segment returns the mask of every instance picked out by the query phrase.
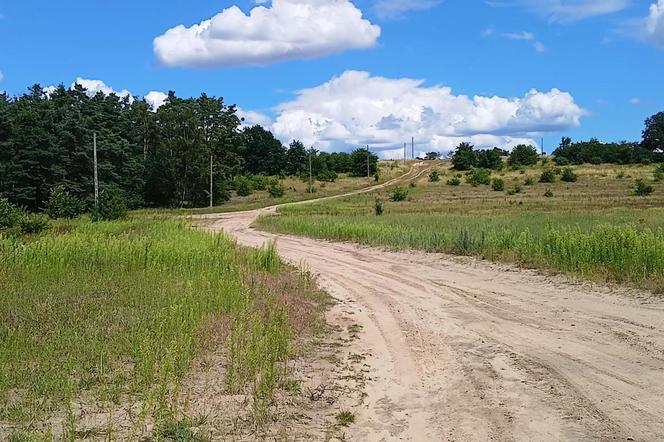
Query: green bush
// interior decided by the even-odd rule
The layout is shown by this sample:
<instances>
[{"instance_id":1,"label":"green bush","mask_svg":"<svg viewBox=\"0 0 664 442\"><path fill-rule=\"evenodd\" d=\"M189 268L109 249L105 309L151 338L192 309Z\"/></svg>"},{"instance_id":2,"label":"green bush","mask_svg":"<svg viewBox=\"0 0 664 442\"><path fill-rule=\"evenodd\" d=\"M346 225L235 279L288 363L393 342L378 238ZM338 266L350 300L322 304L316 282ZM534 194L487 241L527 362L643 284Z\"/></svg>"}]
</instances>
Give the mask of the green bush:
<instances>
[{"instance_id":1,"label":"green bush","mask_svg":"<svg viewBox=\"0 0 664 442\"><path fill-rule=\"evenodd\" d=\"M540 158L539 154L536 148L530 145L519 145L514 147L510 155L508 160L508 164L513 167L516 166L528 166L537 164Z\"/></svg>"},{"instance_id":2,"label":"green bush","mask_svg":"<svg viewBox=\"0 0 664 442\"><path fill-rule=\"evenodd\" d=\"M640 179L636 181L635 194L639 196L646 196L652 194L654 191L653 185L647 184L644 180Z\"/></svg>"},{"instance_id":3,"label":"green bush","mask_svg":"<svg viewBox=\"0 0 664 442\"><path fill-rule=\"evenodd\" d=\"M530 186L534 185L534 179L531 177L527 177L524 183L525 186Z\"/></svg>"},{"instance_id":4,"label":"green bush","mask_svg":"<svg viewBox=\"0 0 664 442\"><path fill-rule=\"evenodd\" d=\"M577 176L574 172L570 167L566 167L563 171L562 173L561 180L565 182L576 182L577 180Z\"/></svg>"},{"instance_id":5,"label":"green bush","mask_svg":"<svg viewBox=\"0 0 664 442\"><path fill-rule=\"evenodd\" d=\"M42 214L26 214L20 219L19 226L21 233L26 234L33 234L41 232L47 229L49 225L48 217Z\"/></svg>"},{"instance_id":6,"label":"green bush","mask_svg":"<svg viewBox=\"0 0 664 442\"><path fill-rule=\"evenodd\" d=\"M46 212L48 216L54 219L64 218L67 219L72 219L81 215L85 211L84 203L76 197L70 194L61 184L53 188L50 195L45 212Z\"/></svg>"},{"instance_id":7,"label":"green bush","mask_svg":"<svg viewBox=\"0 0 664 442\"><path fill-rule=\"evenodd\" d=\"M512 196L517 194L521 193L522 189L521 186L517 185L516 185L511 189L507 191L508 195Z\"/></svg>"},{"instance_id":8,"label":"green bush","mask_svg":"<svg viewBox=\"0 0 664 442\"><path fill-rule=\"evenodd\" d=\"M570 163L569 159L565 157L555 157L554 159L555 163L559 166L568 166Z\"/></svg>"},{"instance_id":9,"label":"green bush","mask_svg":"<svg viewBox=\"0 0 664 442\"><path fill-rule=\"evenodd\" d=\"M440 180L440 173L437 169L433 169L429 175L429 182L439 182Z\"/></svg>"},{"instance_id":10,"label":"green bush","mask_svg":"<svg viewBox=\"0 0 664 442\"><path fill-rule=\"evenodd\" d=\"M489 185L491 182L491 171L487 169L481 168L476 168L466 174L466 181L470 184L475 187L481 185Z\"/></svg>"},{"instance_id":11,"label":"green bush","mask_svg":"<svg viewBox=\"0 0 664 442\"><path fill-rule=\"evenodd\" d=\"M406 200L408 196L408 190L399 186L394 188L390 194L390 197L391 201L396 202L401 202Z\"/></svg>"},{"instance_id":12,"label":"green bush","mask_svg":"<svg viewBox=\"0 0 664 442\"><path fill-rule=\"evenodd\" d=\"M254 190L259 191L266 191L269 184L269 178L264 175L260 174L257 175L254 175L250 178L252 182L253 186L252 186Z\"/></svg>"},{"instance_id":13,"label":"green bush","mask_svg":"<svg viewBox=\"0 0 664 442\"><path fill-rule=\"evenodd\" d=\"M657 182L664 181L664 163L662 163L655 169L654 174L654 180Z\"/></svg>"},{"instance_id":14,"label":"green bush","mask_svg":"<svg viewBox=\"0 0 664 442\"><path fill-rule=\"evenodd\" d=\"M554 196L553 192L549 189L548 188L544 194L545 197L550 198Z\"/></svg>"},{"instance_id":15,"label":"green bush","mask_svg":"<svg viewBox=\"0 0 664 442\"><path fill-rule=\"evenodd\" d=\"M216 183L215 190L215 200L221 202L228 202L231 198L231 186L229 182L225 180L223 180Z\"/></svg>"},{"instance_id":16,"label":"green bush","mask_svg":"<svg viewBox=\"0 0 664 442\"><path fill-rule=\"evenodd\" d=\"M233 185L238 196L249 196L254 193L254 182L249 178L245 176L236 176L233 181Z\"/></svg>"},{"instance_id":17,"label":"green bush","mask_svg":"<svg viewBox=\"0 0 664 442\"><path fill-rule=\"evenodd\" d=\"M331 170L323 170L317 174L317 180L323 182L334 182L338 179L338 175L335 171Z\"/></svg>"},{"instance_id":18,"label":"green bush","mask_svg":"<svg viewBox=\"0 0 664 442\"><path fill-rule=\"evenodd\" d=\"M556 175L554 170L550 169L545 169L542 173L539 180L540 183L554 183L556 178Z\"/></svg>"},{"instance_id":19,"label":"green bush","mask_svg":"<svg viewBox=\"0 0 664 442\"><path fill-rule=\"evenodd\" d=\"M458 186L461 184L461 180L459 178L455 176L447 180L446 184L449 186Z\"/></svg>"},{"instance_id":20,"label":"green bush","mask_svg":"<svg viewBox=\"0 0 664 442\"><path fill-rule=\"evenodd\" d=\"M0 198L0 229L10 228L16 226L20 221L23 216L22 211L14 205L9 202L7 198Z\"/></svg>"},{"instance_id":21,"label":"green bush","mask_svg":"<svg viewBox=\"0 0 664 442\"><path fill-rule=\"evenodd\" d=\"M505 187L505 183L503 179L498 178L494 178L492 181L492 189L495 191L504 191Z\"/></svg>"},{"instance_id":22,"label":"green bush","mask_svg":"<svg viewBox=\"0 0 664 442\"><path fill-rule=\"evenodd\" d=\"M99 202L93 209L90 215L93 222L118 220L126 218L127 214L127 204L123 194L120 190L114 187L110 187L101 191L99 198Z\"/></svg>"},{"instance_id":23,"label":"green bush","mask_svg":"<svg viewBox=\"0 0 664 442\"><path fill-rule=\"evenodd\" d=\"M376 216L381 216L384 212L382 201L378 198L375 199L374 207L374 211Z\"/></svg>"},{"instance_id":24,"label":"green bush","mask_svg":"<svg viewBox=\"0 0 664 442\"><path fill-rule=\"evenodd\" d=\"M281 183L277 181L274 181L269 184L267 191L268 190L269 195L273 198L279 198L283 197L285 193L285 189Z\"/></svg>"}]
</instances>

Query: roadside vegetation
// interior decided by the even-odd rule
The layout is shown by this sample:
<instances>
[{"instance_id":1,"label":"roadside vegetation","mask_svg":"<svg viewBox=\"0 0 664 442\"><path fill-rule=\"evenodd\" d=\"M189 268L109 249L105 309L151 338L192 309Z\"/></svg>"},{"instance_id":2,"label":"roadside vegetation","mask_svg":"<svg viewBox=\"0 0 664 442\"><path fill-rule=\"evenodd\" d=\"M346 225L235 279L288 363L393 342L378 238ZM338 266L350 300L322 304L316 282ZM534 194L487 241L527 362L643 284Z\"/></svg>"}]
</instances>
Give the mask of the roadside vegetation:
<instances>
[{"instance_id":1,"label":"roadside vegetation","mask_svg":"<svg viewBox=\"0 0 664 442\"><path fill-rule=\"evenodd\" d=\"M33 234L7 227L0 229L0 360L0 440L72 440L92 435L111 439L140 440L146 428L155 428L155 433L146 435L162 438L176 430L202 438L172 440L207 440L203 433L182 427L182 420L199 411L188 406L191 383L182 382L198 370L209 355L221 355L225 375L216 381L222 383L225 394L245 397L246 416L239 408L234 415L243 419L255 434L268 422L276 391L289 377L289 362L322 323L321 315L328 301L308 276L282 264L273 246L258 250L240 248L224 235L210 235L169 219L134 219L95 222L85 218L51 221L49 230Z\"/></svg>"},{"instance_id":2,"label":"roadside vegetation","mask_svg":"<svg viewBox=\"0 0 664 442\"><path fill-rule=\"evenodd\" d=\"M431 163L440 174L441 183L422 177L408 192L408 199L400 202L381 197L381 216L375 216L375 195L362 195L303 206L281 207L279 215L262 217L257 224L265 229L403 250L411 249L474 256L492 260L512 262L523 266L568 273L595 280L617 281L664 293L664 183L655 179L660 165L587 165L558 167L550 158L538 159L535 165L510 167L505 157L503 166L490 171L476 168L462 182L454 168L454 162ZM403 189L399 188L383 191L389 196Z\"/></svg>"}]
</instances>

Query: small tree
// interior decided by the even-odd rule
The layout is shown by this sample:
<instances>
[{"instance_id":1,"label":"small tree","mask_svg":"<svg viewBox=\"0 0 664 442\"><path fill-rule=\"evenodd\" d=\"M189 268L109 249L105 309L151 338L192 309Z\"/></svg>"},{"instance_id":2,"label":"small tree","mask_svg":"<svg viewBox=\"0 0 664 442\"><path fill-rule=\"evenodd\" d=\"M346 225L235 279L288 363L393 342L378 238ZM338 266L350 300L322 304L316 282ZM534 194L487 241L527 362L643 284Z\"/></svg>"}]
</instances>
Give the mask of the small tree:
<instances>
[{"instance_id":1,"label":"small tree","mask_svg":"<svg viewBox=\"0 0 664 442\"><path fill-rule=\"evenodd\" d=\"M275 180L270 183L267 189L267 190L269 194L272 198L280 198L284 196L285 192L283 185L279 182Z\"/></svg>"},{"instance_id":2,"label":"small tree","mask_svg":"<svg viewBox=\"0 0 664 442\"><path fill-rule=\"evenodd\" d=\"M539 180L540 183L554 183L556 178L555 171L551 169L547 169L542 172L542 173Z\"/></svg>"},{"instance_id":3,"label":"small tree","mask_svg":"<svg viewBox=\"0 0 664 442\"><path fill-rule=\"evenodd\" d=\"M525 145L517 145L512 151L509 157L508 162L510 166L528 166L537 164L539 160L539 154L536 149L536 148L531 145Z\"/></svg>"},{"instance_id":4,"label":"small tree","mask_svg":"<svg viewBox=\"0 0 664 442\"><path fill-rule=\"evenodd\" d=\"M121 191L115 187L110 187L105 189L100 193L99 202L93 209L90 215L93 222L100 221L109 221L123 219L127 217L127 203Z\"/></svg>"},{"instance_id":5,"label":"small tree","mask_svg":"<svg viewBox=\"0 0 664 442\"><path fill-rule=\"evenodd\" d=\"M456 176L449 179L448 179L446 184L449 186L458 186L461 184L461 180L457 177Z\"/></svg>"},{"instance_id":6,"label":"small tree","mask_svg":"<svg viewBox=\"0 0 664 442\"><path fill-rule=\"evenodd\" d=\"M570 167L566 167L563 171L561 176L561 180L565 182L576 182L577 180L577 176L574 172Z\"/></svg>"},{"instance_id":7,"label":"small tree","mask_svg":"<svg viewBox=\"0 0 664 442\"><path fill-rule=\"evenodd\" d=\"M464 142L459 145L456 150L452 158L452 165L455 170L464 171L471 169L477 165L477 158L476 153L472 144Z\"/></svg>"},{"instance_id":8,"label":"small tree","mask_svg":"<svg viewBox=\"0 0 664 442\"><path fill-rule=\"evenodd\" d=\"M72 219L77 217L82 214L84 210L84 203L68 192L66 190L63 185L59 185L54 187L49 198L45 212L53 219L65 218L66 219Z\"/></svg>"},{"instance_id":9,"label":"small tree","mask_svg":"<svg viewBox=\"0 0 664 442\"><path fill-rule=\"evenodd\" d=\"M234 187L238 196L248 196L254 193L254 185L253 181L249 178L245 176L236 176L233 182Z\"/></svg>"},{"instance_id":10,"label":"small tree","mask_svg":"<svg viewBox=\"0 0 664 442\"><path fill-rule=\"evenodd\" d=\"M384 212L382 201L378 198L375 199L374 207L374 211L376 216L381 216Z\"/></svg>"},{"instance_id":11,"label":"small tree","mask_svg":"<svg viewBox=\"0 0 664 442\"><path fill-rule=\"evenodd\" d=\"M390 193L390 197L391 201L396 202L401 202L406 200L408 196L408 190L402 187L398 186L393 189L394 190Z\"/></svg>"},{"instance_id":12,"label":"small tree","mask_svg":"<svg viewBox=\"0 0 664 442\"><path fill-rule=\"evenodd\" d=\"M491 171L487 169L480 168L476 168L466 174L466 181L474 187L481 185L489 185L491 182Z\"/></svg>"},{"instance_id":13,"label":"small tree","mask_svg":"<svg viewBox=\"0 0 664 442\"><path fill-rule=\"evenodd\" d=\"M21 210L14 205L9 202L7 198L0 198L0 229L10 228L15 226L22 220L23 214Z\"/></svg>"},{"instance_id":14,"label":"small tree","mask_svg":"<svg viewBox=\"0 0 664 442\"><path fill-rule=\"evenodd\" d=\"M440 174L438 170L437 169L433 169L429 175L429 182L439 182L440 180Z\"/></svg>"},{"instance_id":15,"label":"small tree","mask_svg":"<svg viewBox=\"0 0 664 442\"><path fill-rule=\"evenodd\" d=\"M504 191L505 187L505 184L503 179L498 178L494 178L492 182L492 189L495 191Z\"/></svg>"},{"instance_id":16,"label":"small tree","mask_svg":"<svg viewBox=\"0 0 664 442\"><path fill-rule=\"evenodd\" d=\"M653 193L654 189L652 185L648 184L647 184L644 180L640 179L636 181L635 194L639 196L647 196Z\"/></svg>"},{"instance_id":17,"label":"small tree","mask_svg":"<svg viewBox=\"0 0 664 442\"><path fill-rule=\"evenodd\" d=\"M503 161L499 149L495 148L488 150L481 150L477 152L477 167L495 170L501 170L503 167Z\"/></svg>"}]
</instances>

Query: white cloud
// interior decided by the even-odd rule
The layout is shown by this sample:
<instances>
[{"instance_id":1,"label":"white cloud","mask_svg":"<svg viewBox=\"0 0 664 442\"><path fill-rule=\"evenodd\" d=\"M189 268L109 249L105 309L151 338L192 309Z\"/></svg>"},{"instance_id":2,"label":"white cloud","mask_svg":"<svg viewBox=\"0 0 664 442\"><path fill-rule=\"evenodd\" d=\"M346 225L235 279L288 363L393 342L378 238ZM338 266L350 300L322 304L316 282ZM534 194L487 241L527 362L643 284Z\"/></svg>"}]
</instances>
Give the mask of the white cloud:
<instances>
[{"instance_id":1,"label":"white cloud","mask_svg":"<svg viewBox=\"0 0 664 442\"><path fill-rule=\"evenodd\" d=\"M168 94L160 91L150 91L144 98L146 102L150 105L151 109L155 112L163 105L168 97Z\"/></svg>"},{"instance_id":2,"label":"white cloud","mask_svg":"<svg viewBox=\"0 0 664 442\"><path fill-rule=\"evenodd\" d=\"M516 0L515 3L492 1L485 1L486 4L496 7L509 6L516 4L521 4L540 15L544 16L555 22L567 22L580 20L596 16L611 14L618 12L626 8L631 2L631 0Z\"/></svg>"},{"instance_id":3,"label":"white cloud","mask_svg":"<svg viewBox=\"0 0 664 442\"><path fill-rule=\"evenodd\" d=\"M94 97L97 93L101 92L106 95L114 94L121 98L129 97L129 101L133 103L134 99L132 95L128 90L124 89L120 91L115 90L100 80L88 79L77 77L76 81L72 83L71 88L73 89L77 84L81 86L86 89L86 94L90 97Z\"/></svg>"},{"instance_id":4,"label":"white cloud","mask_svg":"<svg viewBox=\"0 0 664 442\"><path fill-rule=\"evenodd\" d=\"M277 106L277 117L271 128L284 143L296 138L325 151L369 144L374 148L387 152L399 150L402 143L414 136L425 150L450 150L461 141L468 140L480 146L512 146L521 142L532 142L532 138L547 132L557 132L578 126L586 112L577 105L570 94L554 89L546 93L532 90L520 98L512 98L454 95L450 88L441 86L424 87L424 81L410 78L392 79L373 76L366 72L346 71L341 75L319 86L299 91L295 99Z\"/></svg>"},{"instance_id":5,"label":"white cloud","mask_svg":"<svg viewBox=\"0 0 664 442\"><path fill-rule=\"evenodd\" d=\"M649 15L646 20L646 31L648 39L658 46L664 48L664 0L657 0L659 2L651 4L649 11Z\"/></svg>"},{"instance_id":6,"label":"white cloud","mask_svg":"<svg viewBox=\"0 0 664 442\"><path fill-rule=\"evenodd\" d=\"M504 34L505 37L509 39L515 40L532 41L534 38L534 34L530 32L527 32L523 31L525 32L512 33L508 33Z\"/></svg>"},{"instance_id":7,"label":"white cloud","mask_svg":"<svg viewBox=\"0 0 664 442\"><path fill-rule=\"evenodd\" d=\"M400 16L409 11L415 11L428 9L435 6L443 0L379 0L374 4L374 9L379 17L387 18Z\"/></svg>"},{"instance_id":8,"label":"white cloud","mask_svg":"<svg viewBox=\"0 0 664 442\"><path fill-rule=\"evenodd\" d=\"M247 16L236 6L231 6L212 18L187 28L183 25L176 26L155 39L153 43L155 55L160 63L167 66L218 67L266 65L284 60L307 59L340 52L351 49L362 49L374 47L381 32L380 27L362 18L362 12L349 0L272 0L270 7L256 6Z\"/></svg>"},{"instance_id":9,"label":"white cloud","mask_svg":"<svg viewBox=\"0 0 664 442\"><path fill-rule=\"evenodd\" d=\"M637 97L636 97L629 99L629 103L632 105L639 105L641 104L641 100Z\"/></svg>"},{"instance_id":10,"label":"white cloud","mask_svg":"<svg viewBox=\"0 0 664 442\"><path fill-rule=\"evenodd\" d=\"M0 81L4 80L4 75L2 71L0 71Z\"/></svg>"},{"instance_id":11,"label":"white cloud","mask_svg":"<svg viewBox=\"0 0 664 442\"><path fill-rule=\"evenodd\" d=\"M260 125L265 127L269 127L273 122L271 117L262 113L250 110L248 111L238 107L237 110L237 116L244 119L242 126L247 127L256 125Z\"/></svg>"}]
</instances>

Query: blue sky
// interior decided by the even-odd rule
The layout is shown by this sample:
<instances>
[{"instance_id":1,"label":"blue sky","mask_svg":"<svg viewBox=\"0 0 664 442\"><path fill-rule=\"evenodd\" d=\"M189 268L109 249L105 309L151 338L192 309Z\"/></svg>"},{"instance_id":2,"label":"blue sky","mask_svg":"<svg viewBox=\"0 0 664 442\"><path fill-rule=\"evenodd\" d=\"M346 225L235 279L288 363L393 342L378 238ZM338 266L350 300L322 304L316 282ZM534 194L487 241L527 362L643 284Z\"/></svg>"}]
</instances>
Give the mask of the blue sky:
<instances>
[{"instance_id":1,"label":"blue sky","mask_svg":"<svg viewBox=\"0 0 664 442\"><path fill-rule=\"evenodd\" d=\"M369 142L388 156L403 142L415 135L421 150L444 150L466 138L479 145L508 144L543 138L550 149L565 134L577 139L595 137L605 140L638 139L645 117L664 109L664 0L509 0L492 2L476 0L279 0L262 3L262 19L241 17L258 5L250 1L193 1L119 0L101 3L68 0L60 2L0 2L0 89L17 95L32 83L69 85L78 78L101 81L116 91L127 90L137 97L149 92L175 90L180 97L205 93L222 96L230 103L238 103L250 121L259 121L270 127L284 142L296 137L327 151ZM191 28L235 5L239 7L213 22L208 34L193 36ZM303 20L288 16L295 11L305 14ZM198 45L206 45L205 54L196 56ZM166 31L184 24L178 34Z\"/></svg>"}]
</instances>

